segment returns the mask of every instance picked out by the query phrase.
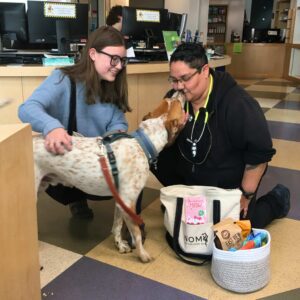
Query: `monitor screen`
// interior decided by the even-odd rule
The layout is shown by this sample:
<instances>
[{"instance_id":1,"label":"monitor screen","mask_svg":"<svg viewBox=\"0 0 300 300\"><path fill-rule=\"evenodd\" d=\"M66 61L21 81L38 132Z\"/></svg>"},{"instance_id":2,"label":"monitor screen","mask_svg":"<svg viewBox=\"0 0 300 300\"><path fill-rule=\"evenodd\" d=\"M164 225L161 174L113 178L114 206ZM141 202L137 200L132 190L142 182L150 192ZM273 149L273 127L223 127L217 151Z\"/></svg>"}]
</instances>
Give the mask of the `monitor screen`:
<instances>
[{"instance_id":1,"label":"monitor screen","mask_svg":"<svg viewBox=\"0 0 300 300\"><path fill-rule=\"evenodd\" d=\"M25 7L25 3L16 3L0 2L0 36L4 37L12 41L27 42L27 27Z\"/></svg>"},{"instance_id":2,"label":"monitor screen","mask_svg":"<svg viewBox=\"0 0 300 300\"><path fill-rule=\"evenodd\" d=\"M152 39L152 43L163 43L162 30L167 30L168 26L168 9L149 9L141 8L123 7L122 14L122 31L123 35L128 36L132 40L143 40Z\"/></svg>"},{"instance_id":3,"label":"monitor screen","mask_svg":"<svg viewBox=\"0 0 300 300\"><path fill-rule=\"evenodd\" d=\"M28 1L28 8L27 12L28 20L28 28L29 42L33 44L41 44L45 45L45 48L53 47L57 46L58 48L66 46L65 49L59 49L59 52L67 52L68 43L82 43L86 41L88 37L88 4L71 3L75 6L75 18L61 18L49 16L45 13L45 4L54 2ZM62 41L65 41L67 45L61 45Z\"/></svg>"},{"instance_id":4,"label":"monitor screen","mask_svg":"<svg viewBox=\"0 0 300 300\"><path fill-rule=\"evenodd\" d=\"M181 37L183 33L185 30L187 19L187 13L181 14L169 12L168 15L168 25L167 30L172 31L177 31L178 35Z\"/></svg>"},{"instance_id":5,"label":"monitor screen","mask_svg":"<svg viewBox=\"0 0 300 300\"><path fill-rule=\"evenodd\" d=\"M139 8L137 7L152 8L156 8L154 9L160 8L164 8L165 6L165 1L163 0L153 0L149 1L145 0L129 0L129 5L130 7L134 7Z\"/></svg>"}]
</instances>

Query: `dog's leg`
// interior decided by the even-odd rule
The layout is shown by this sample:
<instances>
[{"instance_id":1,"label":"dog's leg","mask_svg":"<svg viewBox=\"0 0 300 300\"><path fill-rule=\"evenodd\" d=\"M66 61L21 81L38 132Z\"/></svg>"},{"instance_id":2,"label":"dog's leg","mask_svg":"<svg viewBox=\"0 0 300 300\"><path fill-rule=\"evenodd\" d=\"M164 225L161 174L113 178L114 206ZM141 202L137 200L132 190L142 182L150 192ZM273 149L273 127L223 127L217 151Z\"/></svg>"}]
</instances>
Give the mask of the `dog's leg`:
<instances>
[{"instance_id":1,"label":"dog's leg","mask_svg":"<svg viewBox=\"0 0 300 300\"><path fill-rule=\"evenodd\" d=\"M143 246L142 241L142 237L140 229L138 225L134 223L133 222L129 216L124 214L123 216L126 224L132 236L134 237L136 248L137 253L142 262L146 263L151 261L152 259L150 255L148 253Z\"/></svg>"},{"instance_id":2,"label":"dog's leg","mask_svg":"<svg viewBox=\"0 0 300 300\"><path fill-rule=\"evenodd\" d=\"M115 206L114 217L113 225L112 230L114 237L115 244L118 249L120 253L126 253L131 252L131 248L128 243L128 242L122 239L121 230L122 230L123 220L122 214L120 210L117 206Z\"/></svg>"}]
</instances>

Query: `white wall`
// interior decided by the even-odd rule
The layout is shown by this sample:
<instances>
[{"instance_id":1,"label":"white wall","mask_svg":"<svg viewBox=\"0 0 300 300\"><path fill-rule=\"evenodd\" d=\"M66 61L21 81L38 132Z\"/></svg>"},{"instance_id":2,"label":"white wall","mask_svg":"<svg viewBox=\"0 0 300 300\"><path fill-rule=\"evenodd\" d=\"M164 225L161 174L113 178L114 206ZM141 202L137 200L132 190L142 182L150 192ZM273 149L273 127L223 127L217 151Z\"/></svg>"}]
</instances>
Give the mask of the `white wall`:
<instances>
[{"instance_id":1,"label":"white wall","mask_svg":"<svg viewBox=\"0 0 300 300\"><path fill-rule=\"evenodd\" d=\"M178 1L170 0L165 0L165 8L172 12L179 13L187 13L188 15L186 29L190 29L193 35L197 29L201 33L202 31L204 38L204 43L206 43L207 28L208 16L208 8L209 0L176 0Z\"/></svg>"},{"instance_id":2,"label":"white wall","mask_svg":"<svg viewBox=\"0 0 300 300\"><path fill-rule=\"evenodd\" d=\"M178 1L170 0L165 0L165 7L172 12L183 13L188 13L187 27L186 28L191 30L193 35L196 29L204 33L204 45L206 42L207 31L208 13L208 5L228 5L227 28L226 38L226 42L230 42L230 37L232 29L233 30L242 36L243 29L244 13L246 2L253 0L176 0Z\"/></svg>"}]
</instances>

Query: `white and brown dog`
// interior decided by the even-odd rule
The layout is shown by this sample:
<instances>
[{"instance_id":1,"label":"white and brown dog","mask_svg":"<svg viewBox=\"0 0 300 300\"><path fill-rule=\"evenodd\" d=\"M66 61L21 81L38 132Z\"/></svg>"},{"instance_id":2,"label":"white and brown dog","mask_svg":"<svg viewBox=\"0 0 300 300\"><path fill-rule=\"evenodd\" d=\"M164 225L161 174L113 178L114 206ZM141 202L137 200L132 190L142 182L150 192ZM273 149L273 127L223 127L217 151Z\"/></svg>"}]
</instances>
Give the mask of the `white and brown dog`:
<instances>
[{"instance_id":1,"label":"white and brown dog","mask_svg":"<svg viewBox=\"0 0 300 300\"><path fill-rule=\"evenodd\" d=\"M99 138L73 137L73 149L62 156L49 153L45 148L43 138L40 136L34 138L34 155L36 192L41 186L44 190L49 184L55 184L59 183L69 186L74 186L83 191L89 194L101 196L111 194L103 175L99 162L99 155L101 151L99 144ZM138 196L145 185L149 174L149 165L148 160L142 148L135 138L122 138L112 143L111 147L116 158L119 175L119 194L124 203L135 212L136 203ZM152 113L148 114L139 126L143 131L158 153L169 143L175 139L176 135L182 126L182 120L184 120L184 113L180 100L172 99L174 100L164 99L159 107ZM122 239L121 232L122 225L124 220L134 240L138 255L142 262L148 262L152 259L143 246L140 228L120 206L116 204L112 231L114 236L115 243L120 253L130 252L131 249L126 241Z\"/></svg>"}]
</instances>

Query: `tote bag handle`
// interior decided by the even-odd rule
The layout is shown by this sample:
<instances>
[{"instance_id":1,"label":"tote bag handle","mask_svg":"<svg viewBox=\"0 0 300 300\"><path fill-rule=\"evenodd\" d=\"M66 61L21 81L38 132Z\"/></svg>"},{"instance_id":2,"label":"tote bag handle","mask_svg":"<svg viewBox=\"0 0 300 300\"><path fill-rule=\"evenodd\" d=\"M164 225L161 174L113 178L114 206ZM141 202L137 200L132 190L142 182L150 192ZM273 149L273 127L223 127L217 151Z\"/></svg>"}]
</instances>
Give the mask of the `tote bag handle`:
<instances>
[{"instance_id":1,"label":"tote bag handle","mask_svg":"<svg viewBox=\"0 0 300 300\"><path fill-rule=\"evenodd\" d=\"M180 249L179 240L179 235L181 223L182 213L183 202L183 198L178 197L177 200L176 208L174 225L173 238L167 233L167 240L169 244L173 249L179 258L188 264L192 265L196 265L200 266L211 260L212 255L197 254L188 254L189 258L188 258L186 253L185 253ZM220 200L213 200L213 223L215 224L219 222L220 220L221 213ZM200 259L202 261L196 261Z\"/></svg>"}]
</instances>

